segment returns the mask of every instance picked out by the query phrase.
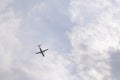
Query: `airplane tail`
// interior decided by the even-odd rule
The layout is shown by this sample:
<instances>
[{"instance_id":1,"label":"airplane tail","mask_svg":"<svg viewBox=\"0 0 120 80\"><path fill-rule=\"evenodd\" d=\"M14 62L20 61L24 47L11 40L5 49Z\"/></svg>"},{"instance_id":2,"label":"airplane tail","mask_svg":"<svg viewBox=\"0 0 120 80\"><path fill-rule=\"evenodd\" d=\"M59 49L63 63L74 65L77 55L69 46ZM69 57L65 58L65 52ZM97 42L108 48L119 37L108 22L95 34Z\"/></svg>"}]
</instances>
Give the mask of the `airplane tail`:
<instances>
[{"instance_id":1,"label":"airplane tail","mask_svg":"<svg viewBox=\"0 0 120 80\"><path fill-rule=\"evenodd\" d=\"M39 43L38 47L41 46Z\"/></svg>"}]
</instances>

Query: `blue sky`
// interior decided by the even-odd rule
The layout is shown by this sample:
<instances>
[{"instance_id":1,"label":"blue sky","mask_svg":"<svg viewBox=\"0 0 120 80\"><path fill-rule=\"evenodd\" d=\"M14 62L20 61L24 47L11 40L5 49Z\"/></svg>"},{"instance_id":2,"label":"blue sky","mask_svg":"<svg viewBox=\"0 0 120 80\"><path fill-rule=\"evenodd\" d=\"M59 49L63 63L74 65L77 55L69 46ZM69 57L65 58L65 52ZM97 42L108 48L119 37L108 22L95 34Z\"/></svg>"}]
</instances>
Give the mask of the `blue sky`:
<instances>
[{"instance_id":1,"label":"blue sky","mask_svg":"<svg viewBox=\"0 0 120 80\"><path fill-rule=\"evenodd\" d=\"M0 3L0 80L120 80L119 74L120 74L119 68L120 66L119 62L120 52L120 15L119 17L120 9L120 1L118 0L60 0L1 0ZM37 46L38 44L42 44L42 49L48 48L49 50L45 53L46 57L41 57L43 56L34 54L39 50Z\"/></svg>"}]
</instances>

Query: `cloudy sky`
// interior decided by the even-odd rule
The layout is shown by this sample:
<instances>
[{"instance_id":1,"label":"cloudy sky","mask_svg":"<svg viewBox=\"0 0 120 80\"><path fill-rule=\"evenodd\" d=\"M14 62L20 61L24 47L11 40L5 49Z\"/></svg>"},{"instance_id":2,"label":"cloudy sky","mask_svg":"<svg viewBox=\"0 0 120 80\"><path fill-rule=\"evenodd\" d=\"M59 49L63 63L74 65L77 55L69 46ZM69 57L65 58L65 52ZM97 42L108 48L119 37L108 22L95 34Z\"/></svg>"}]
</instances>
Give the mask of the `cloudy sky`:
<instances>
[{"instance_id":1,"label":"cloudy sky","mask_svg":"<svg viewBox=\"0 0 120 80\"><path fill-rule=\"evenodd\" d=\"M120 80L120 22L120 0L0 0L0 80ZM39 51L37 44L41 44L42 49L48 48L49 49L45 54L46 57L41 57L43 56L34 54Z\"/></svg>"}]
</instances>

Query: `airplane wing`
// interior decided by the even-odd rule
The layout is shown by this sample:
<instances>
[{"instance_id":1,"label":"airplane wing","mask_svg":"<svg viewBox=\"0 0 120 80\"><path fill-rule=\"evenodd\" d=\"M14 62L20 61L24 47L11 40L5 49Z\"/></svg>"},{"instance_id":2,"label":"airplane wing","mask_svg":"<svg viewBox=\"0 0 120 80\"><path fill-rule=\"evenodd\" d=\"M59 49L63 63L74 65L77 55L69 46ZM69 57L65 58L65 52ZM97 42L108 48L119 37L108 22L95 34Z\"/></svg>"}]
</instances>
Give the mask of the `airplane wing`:
<instances>
[{"instance_id":1,"label":"airplane wing","mask_svg":"<svg viewBox=\"0 0 120 80\"><path fill-rule=\"evenodd\" d=\"M41 52L44 52L48 50L49 49L46 49Z\"/></svg>"},{"instance_id":2,"label":"airplane wing","mask_svg":"<svg viewBox=\"0 0 120 80\"><path fill-rule=\"evenodd\" d=\"M41 53L39 52L35 53L37 54Z\"/></svg>"}]
</instances>

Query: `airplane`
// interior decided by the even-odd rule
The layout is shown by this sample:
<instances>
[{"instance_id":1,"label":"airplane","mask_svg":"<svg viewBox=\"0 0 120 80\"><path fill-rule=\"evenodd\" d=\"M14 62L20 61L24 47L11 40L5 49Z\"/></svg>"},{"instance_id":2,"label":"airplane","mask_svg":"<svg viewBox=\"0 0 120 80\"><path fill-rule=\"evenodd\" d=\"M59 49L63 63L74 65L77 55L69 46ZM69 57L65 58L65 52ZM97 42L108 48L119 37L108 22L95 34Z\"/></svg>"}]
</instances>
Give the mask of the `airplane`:
<instances>
[{"instance_id":1,"label":"airplane","mask_svg":"<svg viewBox=\"0 0 120 80\"><path fill-rule=\"evenodd\" d=\"M49 49L42 50L40 46L42 45L38 45L40 52L35 53L38 54L40 54L41 53L43 57L45 57L44 52L48 50Z\"/></svg>"}]
</instances>

